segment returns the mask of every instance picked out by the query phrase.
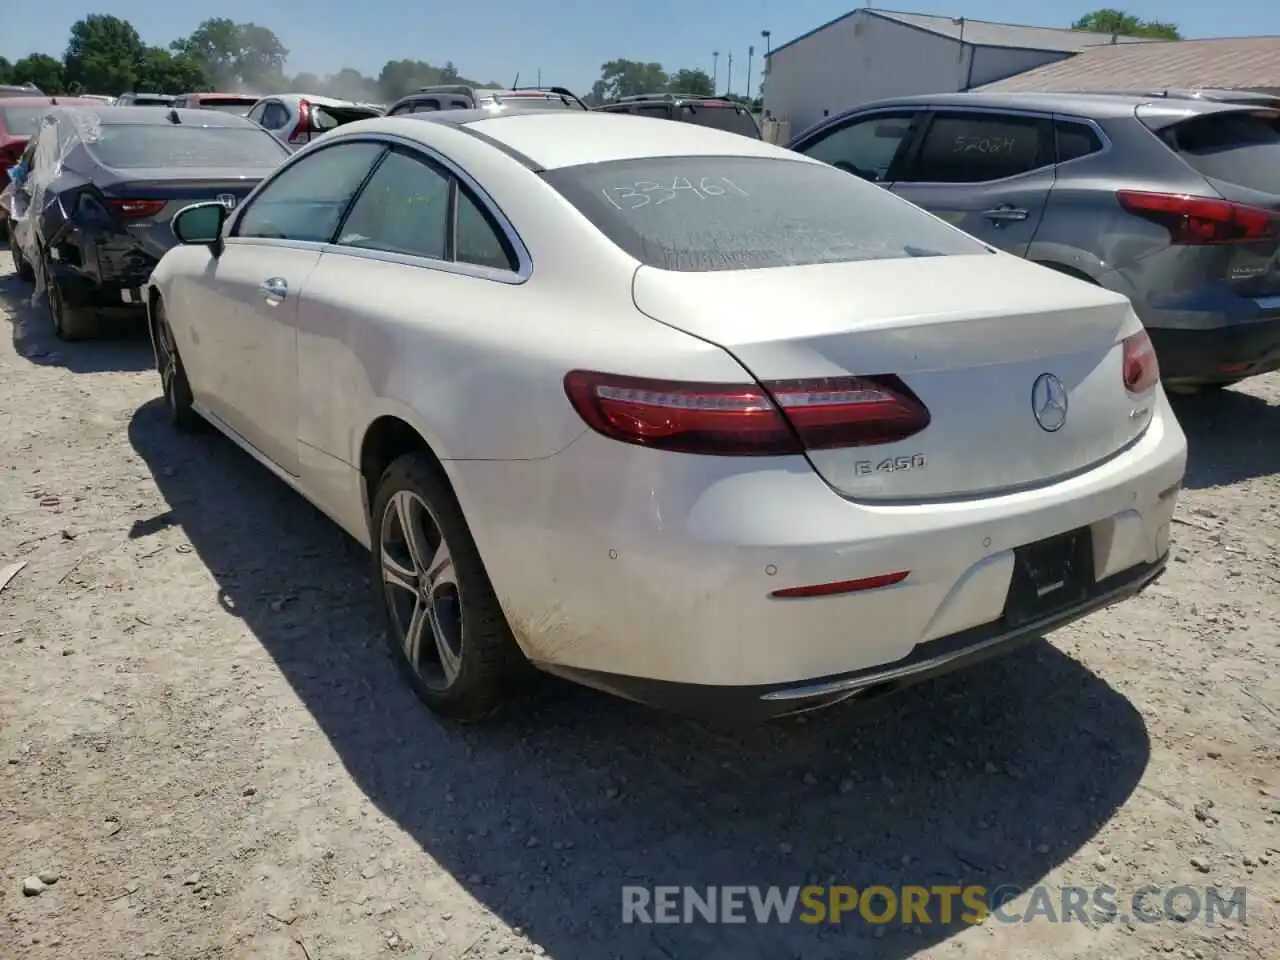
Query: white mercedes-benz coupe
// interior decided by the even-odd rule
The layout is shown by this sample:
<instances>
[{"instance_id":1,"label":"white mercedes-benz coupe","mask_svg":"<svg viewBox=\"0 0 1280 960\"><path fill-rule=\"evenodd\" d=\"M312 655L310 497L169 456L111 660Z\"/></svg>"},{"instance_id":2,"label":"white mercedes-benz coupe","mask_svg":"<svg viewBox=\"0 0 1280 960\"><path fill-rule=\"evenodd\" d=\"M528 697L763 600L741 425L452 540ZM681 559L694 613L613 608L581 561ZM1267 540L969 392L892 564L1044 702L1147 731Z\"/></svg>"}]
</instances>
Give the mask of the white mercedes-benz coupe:
<instances>
[{"instance_id":1,"label":"white mercedes-benz coupe","mask_svg":"<svg viewBox=\"0 0 1280 960\"><path fill-rule=\"evenodd\" d=\"M770 144L703 127L589 111L511 115L451 111L352 122L298 151L233 211L213 202L188 207L173 219L178 245L156 268L147 294L157 365L175 426L209 421L369 548L393 651L425 704L450 718L477 719L519 692L528 665L649 704L715 717L766 718L884 690L990 655L1138 592L1164 570L1187 443L1167 402L1147 335L1124 297L996 251L880 188Z\"/></svg>"}]
</instances>

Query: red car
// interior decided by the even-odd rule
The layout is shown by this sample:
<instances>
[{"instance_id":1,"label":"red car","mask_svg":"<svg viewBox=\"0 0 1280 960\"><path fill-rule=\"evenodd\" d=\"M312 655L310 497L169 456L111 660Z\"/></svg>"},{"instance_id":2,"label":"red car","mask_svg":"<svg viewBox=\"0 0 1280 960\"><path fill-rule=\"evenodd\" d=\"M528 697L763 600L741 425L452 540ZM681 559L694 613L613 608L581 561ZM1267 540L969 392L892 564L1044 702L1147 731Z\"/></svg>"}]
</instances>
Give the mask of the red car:
<instances>
[{"instance_id":1,"label":"red car","mask_svg":"<svg viewBox=\"0 0 1280 960\"><path fill-rule=\"evenodd\" d=\"M0 192L9 184L8 168L17 164L23 153L30 137L37 130L41 118L50 107L62 105L101 105L96 101L77 98L20 95L16 96L0 96ZM0 203L0 224L7 216L7 209Z\"/></svg>"}]
</instances>

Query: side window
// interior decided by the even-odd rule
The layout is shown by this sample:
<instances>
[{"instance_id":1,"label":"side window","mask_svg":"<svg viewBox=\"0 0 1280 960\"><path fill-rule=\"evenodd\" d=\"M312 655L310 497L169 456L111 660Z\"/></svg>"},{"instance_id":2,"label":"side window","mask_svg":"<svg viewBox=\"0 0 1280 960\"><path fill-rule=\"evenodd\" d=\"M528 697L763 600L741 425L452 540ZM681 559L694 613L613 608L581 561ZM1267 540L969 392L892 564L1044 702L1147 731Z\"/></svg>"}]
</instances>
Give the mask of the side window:
<instances>
[{"instance_id":1,"label":"side window","mask_svg":"<svg viewBox=\"0 0 1280 960\"><path fill-rule=\"evenodd\" d=\"M263 115L265 111L265 106L262 104L257 104L251 109L247 115L248 120L261 124L263 119Z\"/></svg>"},{"instance_id":2,"label":"side window","mask_svg":"<svg viewBox=\"0 0 1280 960\"><path fill-rule=\"evenodd\" d=\"M279 103L274 101L267 104L264 110L262 123L265 128L272 130L277 130L285 126L289 118L289 112Z\"/></svg>"},{"instance_id":3,"label":"side window","mask_svg":"<svg viewBox=\"0 0 1280 960\"><path fill-rule=\"evenodd\" d=\"M411 112L412 108L412 103L403 103L395 105L387 112L386 116L395 116Z\"/></svg>"},{"instance_id":4,"label":"side window","mask_svg":"<svg viewBox=\"0 0 1280 960\"><path fill-rule=\"evenodd\" d=\"M343 225L337 244L442 260L448 258L447 239L449 233L452 180L448 174L400 151L390 151L359 195Z\"/></svg>"},{"instance_id":5,"label":"side window","mask_svg":"<svg viewBox=\"0 0 1280 960\"><path fill-rule=\"evenodd\" d=\"M459 186L455 243L455 257L456 261L499 269L515 271L517 267L516 259L502 233L466 188Z\"/></svg>"},{"instance_id":6,"label":"side window","mask_svg":"<svg viewBox=\"0 0 1280 960\"><path fill-rule=\"evenodd\" d=\"M1103 147L1100 137L1092 126L1082 123L1059 120L1054 122L1057 148L1057 162L1062 163L1101 151Z\"/></svg>"},{"instance_id":7,"label":"side window","mask_svg":"<svg viewBox=\"0 0 1280 960\"><path fill-rule=\"evenodd\" d=\"M993 181L1025 173L1055 162L1051 126L1048 120L1015 115L967 113L939 113L935 115L924 138L919 154L901 180L913 182L940 183L977 183Z\"/></svg>"},{"instance_id":8,"label":"side window","mask_svg":"<svg viewBox=\"0 0 1280 960\"><path fill-rule=\"evenodd\" d=\"M414 102L412 108L413 112L433 112L441 109L439 101L433 98L425 98Z\"/></svg>"},{"instance_id":9,"label":"side window","mask_svg":"<svg viewBox=\"0 0 1280 960\"><path fill-rule=\"evenodd\" d=\"M824 132L816 142L811 142L798 148L801 153L873 182L887 181L894 160L909 141L914 131L913 122L916 114L912 111L900 111L853 119L846 124Z\"/></svg>"},{"instance_id":10,"label":"side window","mask_svg":"<svg viewBox=\"0 0 1280 960\"><path fill-rule=\"evenodd\" d=\"M249 203L237 222L232 235L237 237L282 239L329 243L354 195L385 148L380 144L365 142L342 143L313 153L281 172Z\"/></svg>"}]
</instances>

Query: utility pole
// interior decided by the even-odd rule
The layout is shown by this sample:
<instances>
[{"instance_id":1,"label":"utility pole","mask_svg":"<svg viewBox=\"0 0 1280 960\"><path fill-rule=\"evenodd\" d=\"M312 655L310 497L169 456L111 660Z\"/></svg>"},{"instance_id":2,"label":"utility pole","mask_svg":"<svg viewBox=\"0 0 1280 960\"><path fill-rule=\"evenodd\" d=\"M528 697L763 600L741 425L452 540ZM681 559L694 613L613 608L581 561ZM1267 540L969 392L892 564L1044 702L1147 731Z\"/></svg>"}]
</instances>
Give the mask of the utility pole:
<instances>
[{"instance_id":1,"label":"utility pole","mask_svg":"<svg viewBox=\"0 0 1280 960\"><path fill-rule=\"evenodd\" d=\"M718 88L718 60L720 55L719 51L714 51L713 54L713 96Z\"/></svg>"},{"instance_id":2,"label":"utility pole","mask_svg":"<svg viewBox=\"0 0 1280 960\"><path fill-rule=\"evenodd\" d=\"M537 68L537 87L541 88L542 73L541 68Z\"/></svg>"},{"instance_id":3,"label":"utility pole","mask_svg":"<svg viewBox=\"0 0 1280 960\"><path fill-rule=\"evenodd\" d=\"M728 52L727 63L727 78L725 91L726 95L732 93L732 76L733 58L731 48Z\"/></svg>"},{"instance_id":4,"label":"utility pole","mask_svg":"<svg viewBox=\"0 0 1280 960\"><path fill-rule=\"evenodd\" d=\"M748 50L747 75L746 82L746 95L749 101L754 101L751 84L754 49L754 45L749 45Z\"/></svg>"}]
</instances>

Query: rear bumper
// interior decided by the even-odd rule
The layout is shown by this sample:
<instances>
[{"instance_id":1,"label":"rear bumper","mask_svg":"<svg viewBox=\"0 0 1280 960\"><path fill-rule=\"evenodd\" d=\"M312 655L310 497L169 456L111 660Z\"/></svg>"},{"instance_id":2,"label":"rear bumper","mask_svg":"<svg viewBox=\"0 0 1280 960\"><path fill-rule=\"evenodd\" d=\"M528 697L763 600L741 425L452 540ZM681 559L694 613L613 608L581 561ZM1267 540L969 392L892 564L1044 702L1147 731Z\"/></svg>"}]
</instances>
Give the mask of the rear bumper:
<instances>
[{"instance_id":1,"label":"rear bumper","mask_svg":"<svg viewBox=\"0 0 1280 960\"><path fill-rule=\"evenodd\" d=\"M544 668L575 682L663 710L705 719L756 722L830 706L853 698L866 699L896 691L1003 654L1103 608L1138 594L1166 571L1168 552L1154 562L1139 564L1095 584L1086 601L1035 622L1011 628L1002 620L975 627L917 646L909 656L893 663L795 684L734 686L669 682L554 666Z\"/></svg>"},{"instance_id":2,"label":"rear bumper","mask_svg":"<svg viewBox=\"0 0 1280 960\"><path fill-rule=\"evenodd\" d=\"M1280 369L1280 297L1276 297L1276 314L1252 321L1197 329L1148 326L1148 332L1157 353L1163 378L1170 383L1208 383L1232 381Z\"/></svg>"},{"instance_id":3,"label":"rear bumper","mask_svg":"<svg viewBox=\"0 0 1280 960\"><path fill-rule=\"evenodd\" d=\"M854 677L853 692L893 681L905 663L913 675L970 659L1106 605L1139 588L1158 571L1169 548L1171 519L1186 462L1186 439L1161 393L1150 428L1135 444L1088 471L1045 487L959 501L899 504L855 503L834 493L802 458L697 457L628 447L588 432L556 456L536 461L449 461L445 464L510 626L527 658L543 669L650 702L661 697L664 683L710 702L722 691L741 705L743 687L749 702L776 691L796 691L787 704L778 693L759 712L788 712L847 692L807 688ZM1052 622L1002 630L1019 547L1087 526L1092 536L1094 589ZM906 578L882 588L802 599L779 599L771 595L781 588L859 580L907 570Z\"/></svg>"}]
</instances>

